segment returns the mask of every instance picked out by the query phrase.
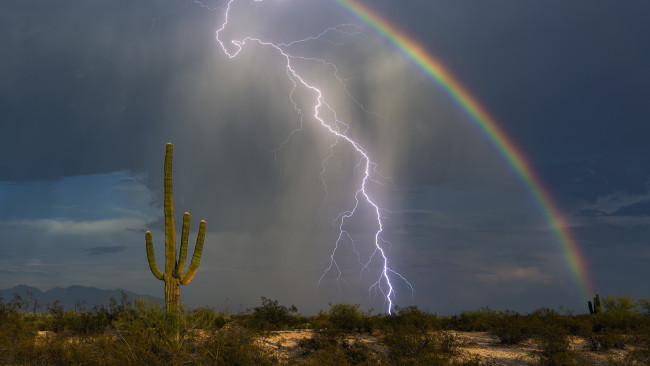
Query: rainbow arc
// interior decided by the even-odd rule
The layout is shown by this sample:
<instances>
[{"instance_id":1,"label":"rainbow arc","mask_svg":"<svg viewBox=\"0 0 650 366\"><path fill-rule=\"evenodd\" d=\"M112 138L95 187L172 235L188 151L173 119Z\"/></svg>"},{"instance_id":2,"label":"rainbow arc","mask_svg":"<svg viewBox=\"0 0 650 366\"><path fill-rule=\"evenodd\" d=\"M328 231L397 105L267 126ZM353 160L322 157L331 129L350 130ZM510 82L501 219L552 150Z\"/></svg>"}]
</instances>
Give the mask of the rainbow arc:
<instances>
[{"instance_id":1,"label":"rainbow arc","mask_svg":"<svg viewBox=\"0 0 650 366\"><path fill-rule=\"evenodd\" d=\"M489 113L469 91L432 53L411 37L373 9L357 0L332 0L337 4L368 25L393 45L429 77L444 89L451 99L471 117L471 121L489 140L515 173L520 178L552 229L562 250L568 266L581 292L582 296L586 298L595 290L585 258L578 243L571 232L568 223L559 207L523 152Z\"/></svg>"}]
</instances>

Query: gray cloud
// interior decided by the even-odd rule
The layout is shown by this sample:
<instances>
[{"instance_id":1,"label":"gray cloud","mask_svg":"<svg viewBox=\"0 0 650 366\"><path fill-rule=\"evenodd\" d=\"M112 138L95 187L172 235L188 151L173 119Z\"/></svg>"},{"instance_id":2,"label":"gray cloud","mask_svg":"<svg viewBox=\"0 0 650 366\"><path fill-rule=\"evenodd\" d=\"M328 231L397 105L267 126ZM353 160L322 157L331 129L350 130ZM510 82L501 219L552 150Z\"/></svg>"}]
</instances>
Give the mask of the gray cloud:
<instances>
[{"instance_id":1,"label":"gray cloud","mask_svg":"<svg viewBox=\"0 0 650 366\"><path fill-rule=\"evenodd\" d=\"M100 246L96 247L93 247L85 249L88 255L94 256L95 255L111 254L125 251L128 248L125 246Z\"/></svg>"},{"instance_id":2,"label":"gray cloud","mask_svg":"<svg viewBox=\"0 0 650 366\"><path fill-rule=\"evenodd\" d=\"M221 304L226 295L248 308L265 296L296 304L303 311L316 311L335 299L381 308L381 299L367 296L368 273L360 274L352 251L340 252L345 277L339 284L330 276L317 286L337 236L331 222L342 209L349 209L354 191L348 185L359 177L353 152L339 143L322 176L323 162L333 142L305 112L302 131L291 135L301 122L288 97L292 88L280 59L269 49L249 44L236 60L227 60L213 37L222 13L172 1L127 2L99 1L48 3L10 2L0 3L0 118L2 124L0 166L0 230L8 242L24 242L24 246L6 248L7 259L37 258L59 274L41 285L76 284L121 287L111 281L129 280L129 290L154 294L162 290L147 268L142 230L152 230L159 260L162 264L162 170L165 141L174 142L174 189L178 227L182 211L192 213L192 240L199 220L207 220L208 234L200 272L182 294L190 304ZM350 93L372 113L366 113L351 100L340 83L328 81L323 90L351 132L379 162L378 170L393 183L372 186L372 191L387 209L386 237L391 241L391 265L413 282L416 295L401 283L398 290L399 304L414 303L441 313L482 306L531 308L548 305L544 299L560 299L557 304L580 309L585 305L577 296L554 236L526 188L471 120L440 87L365 26L339 46L321 42L301 45L294 50L336 63ZM431 49L504 126L567 212L582 212L576 234L588 251L589 262L603 268L612 242L625 241L638 254L641 228L626 234L599 213L645 217L649 160L647 122L648 56L637 51L647 44L647 21L627 4L613 10L602 2L559 9L545 3L440 4L390 1L372 3ZM246 2L233 16L232 37L249 32L280 41L302 38L335 24L359 21L321 0L276 6L269 0L262 3ZM301 66L312 80L332 79L332 68L305 63ZM622 252L618 264L605 271L623 281L627 275ZM372 222L359 220L352 231L362 239ZM296 99L302 111L310 111L304 91ZM616 291L615 280L605 280L601 292ZM27 233L15 223L42 224ZM116 267L125 277L112 279Z\"/></svg>"},{"instance_id":3,"label":"gray cloud","mask_svg":"<svg viewBox=\"0 0 650 366\"><path fill-rule=\"evenodd\" d=\"M632 216L636 217L641 216L650 216L650 200L645 200L638 202L628 206L623 207L619 209L611 214L613 216Z\"/></svg>"}]
</instances>

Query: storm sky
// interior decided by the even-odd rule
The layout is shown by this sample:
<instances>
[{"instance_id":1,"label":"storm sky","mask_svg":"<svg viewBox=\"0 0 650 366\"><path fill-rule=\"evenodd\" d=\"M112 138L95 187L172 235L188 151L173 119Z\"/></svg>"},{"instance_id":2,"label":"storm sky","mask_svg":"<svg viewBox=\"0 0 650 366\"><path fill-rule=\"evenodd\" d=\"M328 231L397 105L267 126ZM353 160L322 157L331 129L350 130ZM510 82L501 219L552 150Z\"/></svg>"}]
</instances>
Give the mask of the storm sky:
<instances>
[{"instance_id":1,"label":"storm sky","mask_svg":"<svg viewBox=\"0 0 650 366\"><path fill-rule=\"evenodd\" d=\"M152 276L146 261L144 231L151 230L160 267L163 263L162 172L165 142L174 143L174 198L178 233L182 211L191 212L190 255L200 219L208 222L201 265L192 283L181 288L181 299L190 307L206 305L238 311L258 305L261 295L296 307L308 315L337 302L359 303L363 309L386 310L383 296L368 289L377 278L376 263L362 271L357 255L368 259L374 223L367 207L347 228L356 241L343 243L336 255L342 278L333 270L323 276L338 235L336 215L354 206L355 183L359 183L358 155L325 132L311 116L314 93L293 86L278 51L249 41L236 58L230 60L214 37L224 20L226 1L124 0L56 1L0 1L0 289L25 284L44 289L74 285L116 288L163 297L163 284ZM233 3L224 39L252 37L285 44L338 27L317 39L286 46L303 76L321 89L349 135L366 148L382 178L368 189L385 210L384 239L390 265L413 285L414 292L395 276L396 303L446 315L487 306L526 312L542 307L588 310L561 246L529 190L462 108L438 85L381 36L331 0L238 0ZM650 44L649 3L642 1L469 1L380 0L364 2L425 47L477 98L521 149L561 209L584 256L595 286L592 292L650 297L650 177Z\"/></svg>"}]
</instances>

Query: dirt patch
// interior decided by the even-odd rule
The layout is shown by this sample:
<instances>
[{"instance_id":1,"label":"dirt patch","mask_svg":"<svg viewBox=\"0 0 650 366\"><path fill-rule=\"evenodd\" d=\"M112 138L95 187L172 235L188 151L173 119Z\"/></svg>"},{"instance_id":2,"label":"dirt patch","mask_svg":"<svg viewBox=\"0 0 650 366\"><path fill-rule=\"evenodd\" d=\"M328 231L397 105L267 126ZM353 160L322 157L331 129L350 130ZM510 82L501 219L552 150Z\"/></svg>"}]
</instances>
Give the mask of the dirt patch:
<instances>
[{"instance_id":1,"label":"dirt patch","mask_svg":"<svg viewBox=\"0 0 650 366\"><path fill-rule=\"evenodd\" d=\"M541 345L536 340L529 340L517 345L506 345L500 344L498 338L486 332L471 332L449 331L457 340L460 346L460 354L456 357L460 360L466 360L477 357L481 362L503 365L523 365L535 363L534 352L541 351ZM273 352L276 357L283 360L296 359L302 354L298 345L299 341L312 338L315 333L311 330L295 330L293 331L277 331L259 340L260 344ZM607 365L613 360L622 360L629 350L614 350L606 352L598 352L590 351L587 341L578 337L571 337L571 350L579 353L584 356L594 365ZM349 340L355 340L363 342L376 352L387 354L386 350L379 341L378 335L358 334L348 336Z\"/></svg>"}]
</instances>

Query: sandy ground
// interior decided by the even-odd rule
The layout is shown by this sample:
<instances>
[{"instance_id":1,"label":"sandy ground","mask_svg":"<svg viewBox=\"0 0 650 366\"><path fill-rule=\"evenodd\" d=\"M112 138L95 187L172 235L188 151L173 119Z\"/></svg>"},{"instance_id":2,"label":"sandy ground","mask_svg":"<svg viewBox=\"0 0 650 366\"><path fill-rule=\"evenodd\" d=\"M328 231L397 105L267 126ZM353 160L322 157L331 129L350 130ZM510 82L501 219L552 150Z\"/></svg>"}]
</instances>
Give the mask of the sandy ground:
<instances>
[{"instance_id":1,"label":"sandy ground","mask_svg":"<svg viewBox=\"0 0 650 366\"><path fill-rule=\"evenodd\" d=\"M459 359L467 359L477 356L483 361L501 365L524 365L534 362L533 352L542 350L535 341L530 340L514 346L502 345L495 336L485 332L467 332L451 331L461 345ZM282 331L274 332L269 336L260 340L263 346L270 348L279 358L284 359L293 358L299 356L300 351L297 345L299 340L313 337L313 330L296 330L294 331ZM611 359L619 360L625 357L627 350L614 350L606 352L593 352L588 350L588 344L583 338L572 337L572 350L580 353L588 358L592 365L607 365ZM386 349L381 346L376 335L364 335L350 336L362 341L377 352L387 353Z\"/></svg>"},{"instance_id":2,"label":"sandy ground","mask_svg":"<svg viewBox=\"0 0 650 366\"><path fill-rule=\"evenodd\" d=\"M525 365L534 362L533 352L541 350L540 346L533 339L513 346L499 344L498 339L494 336L486 332L468 332L450 331L456 338L460 345L459 359L467 359L478 356L481 361L499 365ZM298 345L299 340L311 338L315 333L311 330L294 330L292 331L280 331L272 332L267 336L258 340L260 345L269 349L280 359L299 358L301 351ZM592 365L607 365L610 360L622 360L629 350L613 350L606 352L597 352L589 351L587 342L583 339L574 336L571 340L572 350L580 353L588 358ZM363 342L376 352L387 354L387 350L380 343L377 335L361 334L349 335L350 340L355 339ZM37 342L46 342L55 333L44 331L39 331L37 337Z\"/></svg>"}]
</instances>

